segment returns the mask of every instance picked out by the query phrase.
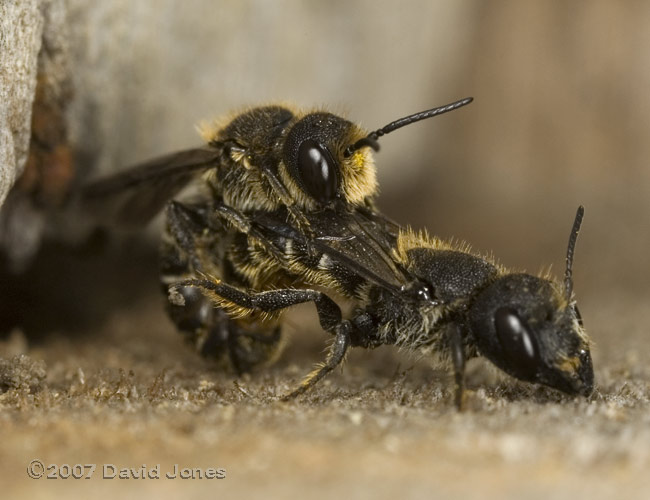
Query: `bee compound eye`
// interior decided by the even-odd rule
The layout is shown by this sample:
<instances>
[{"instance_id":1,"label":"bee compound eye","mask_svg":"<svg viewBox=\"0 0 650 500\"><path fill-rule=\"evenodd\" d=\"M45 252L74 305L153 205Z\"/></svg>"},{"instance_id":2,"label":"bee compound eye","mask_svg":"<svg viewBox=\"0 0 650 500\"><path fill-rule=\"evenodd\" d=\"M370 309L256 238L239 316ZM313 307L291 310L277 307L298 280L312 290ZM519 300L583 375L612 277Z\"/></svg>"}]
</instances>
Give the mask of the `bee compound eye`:
<instances>
[{"instance_id":1,"label":"bee compound eye","mask_svg":"<svg viewBox=\"0 0 650 500\"><path fill-rule=\"evenodd\" d=\"M298 172L303 186L307 193L320 203L324 204L329 202L336 196L338 185L338 176L335 163L327 149L316 141L309 139L300 144L298 152Z\"/></svg>"},{"instance_id":2,"label":"bee compound eye","mask_svg":"<svg viewBox=\"0 0 650 500\"><path fill-rule=\"evenodd\" d=\"M536 340L534 336L525 322L513 308L507 307L502 307L496 310L494 317L494 323L499 343L507 356L512 368L516 375L522 378L527 378L531 377L536 373L539 362L539 351Z\"/></svg>"}]
</instances>

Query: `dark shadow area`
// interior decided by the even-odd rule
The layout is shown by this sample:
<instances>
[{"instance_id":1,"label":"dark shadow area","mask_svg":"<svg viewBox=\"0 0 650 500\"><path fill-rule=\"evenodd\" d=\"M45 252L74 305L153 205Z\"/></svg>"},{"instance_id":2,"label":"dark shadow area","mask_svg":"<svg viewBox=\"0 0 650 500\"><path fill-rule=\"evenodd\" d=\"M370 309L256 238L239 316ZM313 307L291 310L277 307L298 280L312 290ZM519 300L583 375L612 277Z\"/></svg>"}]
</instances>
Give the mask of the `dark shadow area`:
<instances>
[{"instance_id":1,"label":"dark shadow area","mask_svg":"<svg viewBox=\"0 0 650 500\"><path fill-rule=\"evenodd\" d=\"M6 271L6 267L0 262L0 336L5 336L15 328L19 328L31 339L40 339L53 332L63 332L67 335L83 335L102 322L111 311L133 308L143 298L157 292L158 272L158 254L156 246L136 236L117 242L108 233L96 232L87 242L79 247L53 241L45 242L29 268L21 274L12 274Z\"/></svg>"}]
</instances>

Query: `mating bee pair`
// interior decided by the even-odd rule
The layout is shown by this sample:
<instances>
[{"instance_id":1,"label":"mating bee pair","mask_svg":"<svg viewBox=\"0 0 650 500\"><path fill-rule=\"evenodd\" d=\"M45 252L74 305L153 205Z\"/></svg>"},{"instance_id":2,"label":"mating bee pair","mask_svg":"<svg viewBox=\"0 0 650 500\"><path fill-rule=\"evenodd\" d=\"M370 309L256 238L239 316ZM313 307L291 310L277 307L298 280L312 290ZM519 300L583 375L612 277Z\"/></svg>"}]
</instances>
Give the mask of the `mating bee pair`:
<instances>
[{"instance_id":1,"label":"mating bee pair","mask_svg":"<svg viewBox=\"0 0 650 500\"><path fill-rule=\"evenodd\" d=\"M322 329L335 336L325 360L287 398L303 393L340 364L349 348L393 344L451 366L455 375L457 405L462 401L465 361L482 355L505 372L521 380L540 383L571 394L590 394L594 383L589 341L572 294L572 260L583 211L580 206L570 236L564 282L509 271L490 259L474 254L464 247L401 228L375 208L376 181L373 155L381 136L406 125L459 108L471 102L471 98L405 117L369 134L347 120L325 111L301 113L284 106L256 107L234 117L221 126L207 124L202 131L207 146L169 155L89 186L83 193L84 203L109 210L111 217L125 223L145 223L166 205L166 227L162 249L162 288L169 297L168 312L180 331L190 338L203 354L232 363L237 371L245 371L273 359L281 344L279 314L292 305L313 301ZM199 192L183 201L170 201L192 180L200 178ZM330 292L354 301L352 313L345 319Z\"/></svg>"}]
</instances>

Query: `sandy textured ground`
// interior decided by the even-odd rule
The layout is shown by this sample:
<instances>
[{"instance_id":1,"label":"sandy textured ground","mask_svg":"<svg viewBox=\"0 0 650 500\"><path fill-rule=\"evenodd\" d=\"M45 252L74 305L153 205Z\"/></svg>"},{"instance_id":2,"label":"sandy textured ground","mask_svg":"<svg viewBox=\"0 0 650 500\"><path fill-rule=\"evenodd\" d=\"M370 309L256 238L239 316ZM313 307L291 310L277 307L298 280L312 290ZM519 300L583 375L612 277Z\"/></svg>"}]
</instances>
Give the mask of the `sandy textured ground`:
<instances>
[{"instance_id":1,"label":"sandy textured ground","mask_svg":"<svg viewBox=\"0 0 650 500\"><path fill-rule=\"evenodd\" d=\"M570 399L551 391L497 378L480 363L471 366L468 408L459 414L452 405L450 377L387 349L354 352L345 367L310 394L294 402L280 403L274 397L287 391L320 356L326 338L314 328L303 326L313 320L311 308L301 308L289 318L291 343L278 365L239 380L216 370L185 347L162 311L160 298L155 295L155 271L148 250L136 250L125 270L134 280L130 287L116 287L110 271L90 273L94 261L78 266L80 276L73 279L64 270L70 257L52 257L25 279L37 286L39 278L48 281L49 307L35 311L24 332L17 330L0 345L6 360L0 366L0 476L6 497L48 498L55 495L107 498L119 492L131 496L154 492L159 497L248 494L279 498L295 492L306 498L326 498L332 493L357 498L421 497L426 498L547 498L550 493L556 498L648 498L650 455L650 376L645 304L641 297L587 298L585 315L597 344L595 360L598 389L590 399ZM91 480L28 478L26 468L36 458L47 464L99 464ZM119 468L160 465L161 479L103 479L102 463ZM181 468L225 468L225 479L164 479L176 463ZM77 298L76 306L93 313L85 317L71 317L60 299L65 290ZM59 325L57 334L41 335L36 327L43 320ZM120 291L101 301L90 292L103 288ZM61 269L47 276L44 269Z\"/></svg>"}]
</instances>

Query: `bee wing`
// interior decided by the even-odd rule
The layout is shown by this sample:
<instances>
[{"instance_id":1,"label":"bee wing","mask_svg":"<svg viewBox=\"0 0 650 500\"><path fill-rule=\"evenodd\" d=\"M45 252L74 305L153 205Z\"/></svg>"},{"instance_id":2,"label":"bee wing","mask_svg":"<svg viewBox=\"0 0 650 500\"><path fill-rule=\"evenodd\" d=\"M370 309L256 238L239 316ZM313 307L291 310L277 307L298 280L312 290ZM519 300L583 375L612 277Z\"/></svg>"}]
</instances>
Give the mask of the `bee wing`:
<instances>
[{"instance_id":1,"label":"bee wing","mask_svg":"<svg viewBox=\"0 0 650 500\"><path fill-rule=\"evenodd\" d=\"M126 226L141 226L149 222L164 206L172 198L203 172L214 166L218 163L221 153L220 149L208 147L185 150L154 159L107 178L101 179L82 188L80 196L81 209L89 213L100 220Z\"/></svg>"},{"instance_id":2,"label":"bee wing","mask_svg":"<svg viewBox=\"0 0 650 500\"><path fill-rule=\"evenodd\" d=\"M316 233L322 235L316 239L326 244L316 245L322 251L336 259L347 260L348 268L376 284L393 289L398 289L409 282L409 278L396 263L392 255L392 250L396 243L398 232L388 231L387 220L373 212L355 210L334 216L337 222L323 220L319 218L319 222L325 222Z\"/></svg>"},{"instance_id":3,"label":"bee wing","mask_svg":"<svg viewBox=\"0 0 650 500\"><path fill-rule=\"evenodd\" d=\"M286 217L276 214L260 213L253 217L253 222L276 248L282 251L286 240L292 240L297 247L305 248L309 245L318 252L327 256L347 271L373 283L392 290L398 290L410 281L408 277L395 262L391 255L391 251L396 241L397 233L388 232L382 222L359 211L324 210L307 216L315 238L308 240L307 236L292 226Z\"/></svg>"},{"instance_id":4,"label":"bee wing","mask_svg":"<svg viewBox=\"0 0 650 500\"><path fill-rule=\"evenodd\" d=\"M357 212L371 222L379 227L380 233L390 237L390 244L392 245L397 238L401 228L398 223L378 212L365 208L359 208Z\"/></svg>"}]
</instances>

